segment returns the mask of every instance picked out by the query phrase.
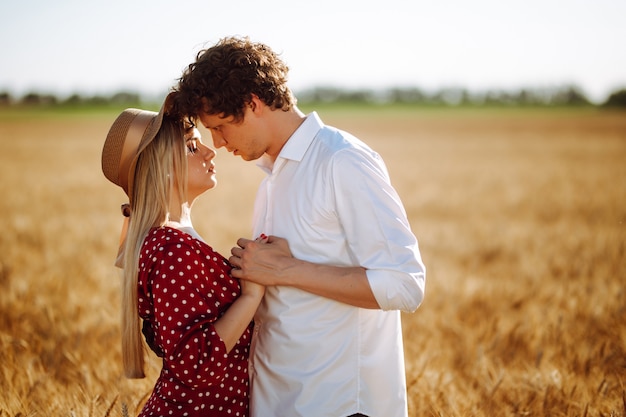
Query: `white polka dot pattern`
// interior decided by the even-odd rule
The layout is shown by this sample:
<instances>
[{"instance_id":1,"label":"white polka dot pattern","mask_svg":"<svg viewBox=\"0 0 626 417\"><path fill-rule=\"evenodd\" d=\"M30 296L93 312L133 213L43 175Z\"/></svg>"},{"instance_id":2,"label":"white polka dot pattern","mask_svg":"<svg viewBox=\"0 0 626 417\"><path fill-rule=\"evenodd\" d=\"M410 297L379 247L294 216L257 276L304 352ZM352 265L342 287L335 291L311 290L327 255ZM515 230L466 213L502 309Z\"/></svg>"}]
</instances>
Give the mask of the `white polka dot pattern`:
<instances>
[{"instance_id":1,"label":"white polka dot pattern","mask_svg":"<svg viewBox=\"0 0 626 417\"><path fill-rule=\"evenodd\" d=\"M247 363L252 327L252 323L229 354L215 330L213 324L227 309L241 293L238 281L229 276L230 267L226 259L204 243L177 229L164 227L152 229L144 241L139 261L138 305L140 316L149 322L154 339L150 347L163 357L163 367L152 394L139 416L248 416L248 372Z\"/></svg>"}]
</instances>

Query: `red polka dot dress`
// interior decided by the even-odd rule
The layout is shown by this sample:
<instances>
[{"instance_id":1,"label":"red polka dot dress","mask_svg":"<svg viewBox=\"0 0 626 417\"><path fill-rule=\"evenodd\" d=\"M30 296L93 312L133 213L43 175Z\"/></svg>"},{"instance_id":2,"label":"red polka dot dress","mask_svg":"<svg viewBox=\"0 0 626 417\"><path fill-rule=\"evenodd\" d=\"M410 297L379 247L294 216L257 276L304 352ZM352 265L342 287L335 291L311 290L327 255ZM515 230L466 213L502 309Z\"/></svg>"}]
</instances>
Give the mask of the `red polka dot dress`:
<instances>
[{"instance_id":1,"label":"red polka dot dress","mask_svg":"<svg viewBox=\"0 0 626 417\"><path fill-rule=\"evenodd\" d=\"M163 227L152 229L144 241L139 260L138 291L138 305L140 317L144 320L143 332L149 345L156 354L163 358L162 370L151 395L139 416L248 416L248 359L252 328L252 322L233 349L228 354L223 342L215 331L213 323L222 315L241 293L239 282L229 276L230 267L227 260L203 242L177 229Z\"/></svg>"}]
</instances>

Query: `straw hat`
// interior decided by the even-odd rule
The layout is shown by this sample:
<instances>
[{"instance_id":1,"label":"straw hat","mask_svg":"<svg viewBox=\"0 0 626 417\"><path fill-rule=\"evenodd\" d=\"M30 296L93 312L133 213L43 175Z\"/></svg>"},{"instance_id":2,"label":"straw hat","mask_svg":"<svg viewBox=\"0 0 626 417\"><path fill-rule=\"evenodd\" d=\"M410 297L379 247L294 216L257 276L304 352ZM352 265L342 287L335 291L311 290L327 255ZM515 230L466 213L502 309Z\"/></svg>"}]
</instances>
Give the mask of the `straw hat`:
<instances>
[{"instance_id":1,"label":"straw hat","mask_svg":"<svg viewBox=\"0 0 626 417\"><path fill-rule=\"evenodd\" d=\"M166 98L159 112L155 112L132 108L124 110L115 120L108 133L102 151L102 169L106 178L123 189L129 198L129 203L133 194L133 188L135 169L139 155L155 138L162 124L163 118L170 108L174 93L170 93ZM126 203L121 206L124 220L120 237L120 243L115 266L122 268L124 263L124 247L129 224L130 210L130 204Z\"/></svg>"},{"instance_id":2,"label":"straw hat","mask_svg":"<svg viewBox=\"0 0 626 417\"><path fill-rule=\"evenodd\" d=\"M155 138L161 126L164 115L171 105L172 99L174 93L170 93L166 98L159 112L130 108L123 111L114 122L107 135L102 152L102 169L106 178L123 189L130 199L132 197L135 167L140 154Z\"/></svg>"}]
</instances>

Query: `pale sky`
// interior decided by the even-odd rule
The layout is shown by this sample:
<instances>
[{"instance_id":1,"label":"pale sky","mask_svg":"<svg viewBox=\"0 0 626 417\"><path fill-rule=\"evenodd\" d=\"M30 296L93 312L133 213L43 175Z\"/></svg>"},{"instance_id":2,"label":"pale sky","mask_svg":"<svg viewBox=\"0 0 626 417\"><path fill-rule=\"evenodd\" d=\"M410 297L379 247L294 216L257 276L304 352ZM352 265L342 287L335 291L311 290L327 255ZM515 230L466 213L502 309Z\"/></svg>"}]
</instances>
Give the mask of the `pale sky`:
<instances>
[{"instance_id":1,"label":"pale sky","mask_svg":"<svg viewBox=\"0 0 626 417\"><path fill-rule=\"evenodd\" d=\"M312 2L277 0L177 0L56 0L1 0L0 5L0 90L19 95L32 91L66 95L74 93L107 95L124 89L150 95L162 95L176 80L202 47L229 35L244 35L267 44L280 54L290 67L290 86L296 91L315 86L354 88L418 87L428 92L443 87L463 87L471 90L557 87L572 84L580 87L593 101L603 101L613 90L626 87L626 0L437 0L319 0Z\"/></svg>"}]
</instances>

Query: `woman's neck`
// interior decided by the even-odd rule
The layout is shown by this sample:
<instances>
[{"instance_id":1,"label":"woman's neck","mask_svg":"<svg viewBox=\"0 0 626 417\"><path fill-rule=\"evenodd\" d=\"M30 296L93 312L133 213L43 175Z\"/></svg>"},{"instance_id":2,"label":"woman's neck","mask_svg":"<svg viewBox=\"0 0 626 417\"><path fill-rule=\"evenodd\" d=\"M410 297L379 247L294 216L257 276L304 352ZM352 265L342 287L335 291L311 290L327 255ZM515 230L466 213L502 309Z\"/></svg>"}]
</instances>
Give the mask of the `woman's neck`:
<instances>
[{"instance_id":1,"label":"woman's neck","mask_svg":"<svg viewBox=\"0 0 626 417\"><path fill-rule=\"evenodd\" d=\"M181 231L188 234L198 240L204 242L203 238L197 233L193 227L191 220L191 206L185 202L184 204L174 206L180 208L180 210L176 210L169 213L168 219L164 225Z\"/></svg>"},{"instance_id":2,"label":"woman's neck","mask_svg":"<svg viewBox=\"0 0 626 417\"><path fill-rule=\"evenodd\" d=\"M189 227L193 228L191 217L191 206L186 202L180 205L174 205L175 209L171 210L168 217L166 224L177 228L184 227Z\"/></svg>"}]
</instances>

